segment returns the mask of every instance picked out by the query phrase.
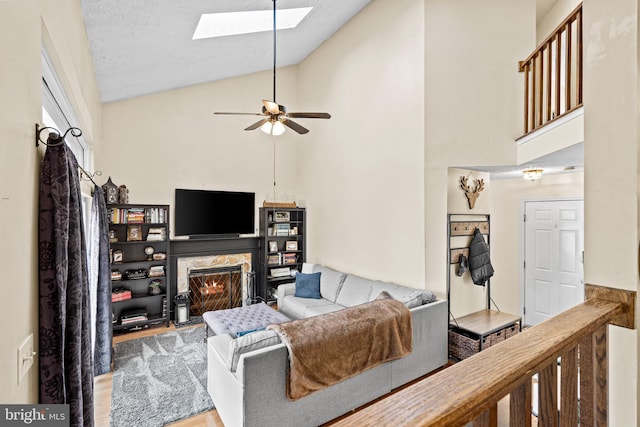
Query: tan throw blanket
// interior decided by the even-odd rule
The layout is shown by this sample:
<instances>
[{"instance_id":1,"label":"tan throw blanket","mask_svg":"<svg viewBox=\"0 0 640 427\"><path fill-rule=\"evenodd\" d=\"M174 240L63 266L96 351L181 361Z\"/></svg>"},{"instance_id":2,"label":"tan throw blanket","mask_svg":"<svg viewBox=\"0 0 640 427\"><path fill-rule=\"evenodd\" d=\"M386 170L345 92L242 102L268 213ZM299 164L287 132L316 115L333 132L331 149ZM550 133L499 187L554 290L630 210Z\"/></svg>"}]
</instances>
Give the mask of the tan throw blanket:
<instances>
[{"instance_id":1,"label":"tan throw blanket","mask_svg":"<svg viewBox=\"0 0 640 427\"><path fill-rule=\"evenodd\" d=\"M403 357L412 351L412 319L410 311L399 301L391 299L380 299L368 303L319 316L267 326L279 334L282 341L287 345L289 352L289 366L287 384L287 395L289 399L296 400L313 392L354 376L363 371L379 365L385 362Z\"/></svg>"}]
</instances>

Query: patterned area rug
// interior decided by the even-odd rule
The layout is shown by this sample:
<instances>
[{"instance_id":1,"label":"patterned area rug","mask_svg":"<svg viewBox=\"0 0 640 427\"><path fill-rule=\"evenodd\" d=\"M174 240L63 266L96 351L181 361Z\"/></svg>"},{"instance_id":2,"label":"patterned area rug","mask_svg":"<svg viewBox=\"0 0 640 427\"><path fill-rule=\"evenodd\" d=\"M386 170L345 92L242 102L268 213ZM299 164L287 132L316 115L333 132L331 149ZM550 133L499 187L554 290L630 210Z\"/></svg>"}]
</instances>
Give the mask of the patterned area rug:
<instances>
[{"instance_id":1,"label":"patterned area rug","mask_svg":"<svg viewBox=\"0 0 640 427\"><path fill-rule=\"evenodd\" d=\"M111 427L157 427L215 408L206 389L207 373L207 360L206 345L204 341L205 327L195 327L176 330L158 335L136 339L116 344L114 351L114 366L111 411Z\"/></svg>"}]
</instances>

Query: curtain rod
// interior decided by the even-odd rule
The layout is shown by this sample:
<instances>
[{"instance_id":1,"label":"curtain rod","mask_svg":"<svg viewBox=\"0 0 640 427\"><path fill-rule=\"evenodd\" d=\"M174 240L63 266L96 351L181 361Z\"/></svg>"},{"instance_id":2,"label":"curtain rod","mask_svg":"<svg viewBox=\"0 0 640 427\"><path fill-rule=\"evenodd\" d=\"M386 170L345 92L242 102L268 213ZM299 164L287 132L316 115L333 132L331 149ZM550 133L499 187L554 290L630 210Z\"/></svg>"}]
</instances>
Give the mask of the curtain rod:
<instances>
[{"instance_id":1,"label":"curtain rod","mask_svg":"<svg viewBox=\"0 0 640 427\"><path fill-rule=\"evenodd\" d=\"M61 132L57 129L53 127L41 127L36 122L35 127L36 132L35 139L35 144L37 148L41 142L46 146L58 146L65 143L65 138L69 132L73 137L78 137L82 135L82 130L76 127L70 127L61 137ZM77 165L81 172L80 177L81 180L90 181L97 186L99 185L94 181L93 177L102 175L102 171L96 171L92 173L87 172L82 166ZM40 135L42 131L47 129L50 129L54 132L50 132L47 142L43 141ZM86 179L82 177L86 175Z\"/></svg>"}]
</instances>

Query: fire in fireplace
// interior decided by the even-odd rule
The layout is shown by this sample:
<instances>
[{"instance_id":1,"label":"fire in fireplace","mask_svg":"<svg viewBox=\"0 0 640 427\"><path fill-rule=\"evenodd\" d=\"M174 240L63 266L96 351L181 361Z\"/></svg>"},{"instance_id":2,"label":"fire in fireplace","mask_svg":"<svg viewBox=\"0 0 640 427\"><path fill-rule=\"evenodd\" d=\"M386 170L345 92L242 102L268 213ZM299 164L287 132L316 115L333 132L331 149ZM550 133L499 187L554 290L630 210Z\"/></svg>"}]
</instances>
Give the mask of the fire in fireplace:
<instances>
[{"instance_id":1,"label":"fire in fireplace","mask_svg":"<svg viewBox=\"0 0 640 427\"><path fill-rule=\"evenodd\" d=\"M193 316L201 316L204 312L238 307L242 305L242 267L238 265L236 266L190 270L188 278L190 303L190 314Z\"/></svg>"}]
</instances>

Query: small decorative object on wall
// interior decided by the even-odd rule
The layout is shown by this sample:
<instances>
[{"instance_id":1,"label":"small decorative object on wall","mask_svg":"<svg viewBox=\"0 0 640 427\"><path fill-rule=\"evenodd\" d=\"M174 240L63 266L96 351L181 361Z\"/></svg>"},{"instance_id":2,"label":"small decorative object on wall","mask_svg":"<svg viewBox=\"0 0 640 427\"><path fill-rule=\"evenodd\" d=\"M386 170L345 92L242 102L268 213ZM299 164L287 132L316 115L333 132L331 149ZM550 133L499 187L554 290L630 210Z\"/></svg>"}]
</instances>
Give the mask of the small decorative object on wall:
<instances>
[{"instance_id":1,"label":"small decorative object on wall","mask_svg":"<svg viewBox=\"0 0 640 427\"><path fill-rule=\"evenodd\" d=\"M117 185L113 183L109 176L108 180L102 187L105 194L105 200L107 204L114 204L118 203L118 189Z\"/></svg>"},{"instance_id":2,"label":"small decorative object on wall","mask_svg":"<svg viewBox=\"0 0 640 427\"><path fill-rule=\"evenodd\" d=\"M141 241L142 239L142 226L140 225L129 225L127 228L127 241Z\"/></svg>"},{"instance_id":3,"label":"small decorative object on wall","mask_svg":"<svg viewBox=\"0 0 640 427\"><path fill-rule=\"evenodd\" d=\"M272 252L277 252L278 250L278 245L276 241L269 241L269 251Z\"/></svg>"},{"instance_id":4,"label":"small decorative object on wall","mask_svg":"<svg viewBox=\"0 0 640 427\"><path fill-rule=\"evenodd\" d=\"M118 203L121 204L127 204L129 203L129 199L128 195L129 191L125 185L120 185L118 189Z\"/></svg>"},{"instance_id":5,"label":"small decorative object on wall","mask_svg":"<svg viewBox=\"0 0 640 427\"><path fill-rule=\"evenodd\" d=\"M473 209L480 192L484 189L484 179L474 179L475 186L473 189L469 187L468 182L468 177L462 176L460 179L460 188L464 191L469 203L469 208Z\"/></svg>"}]
</instances>

